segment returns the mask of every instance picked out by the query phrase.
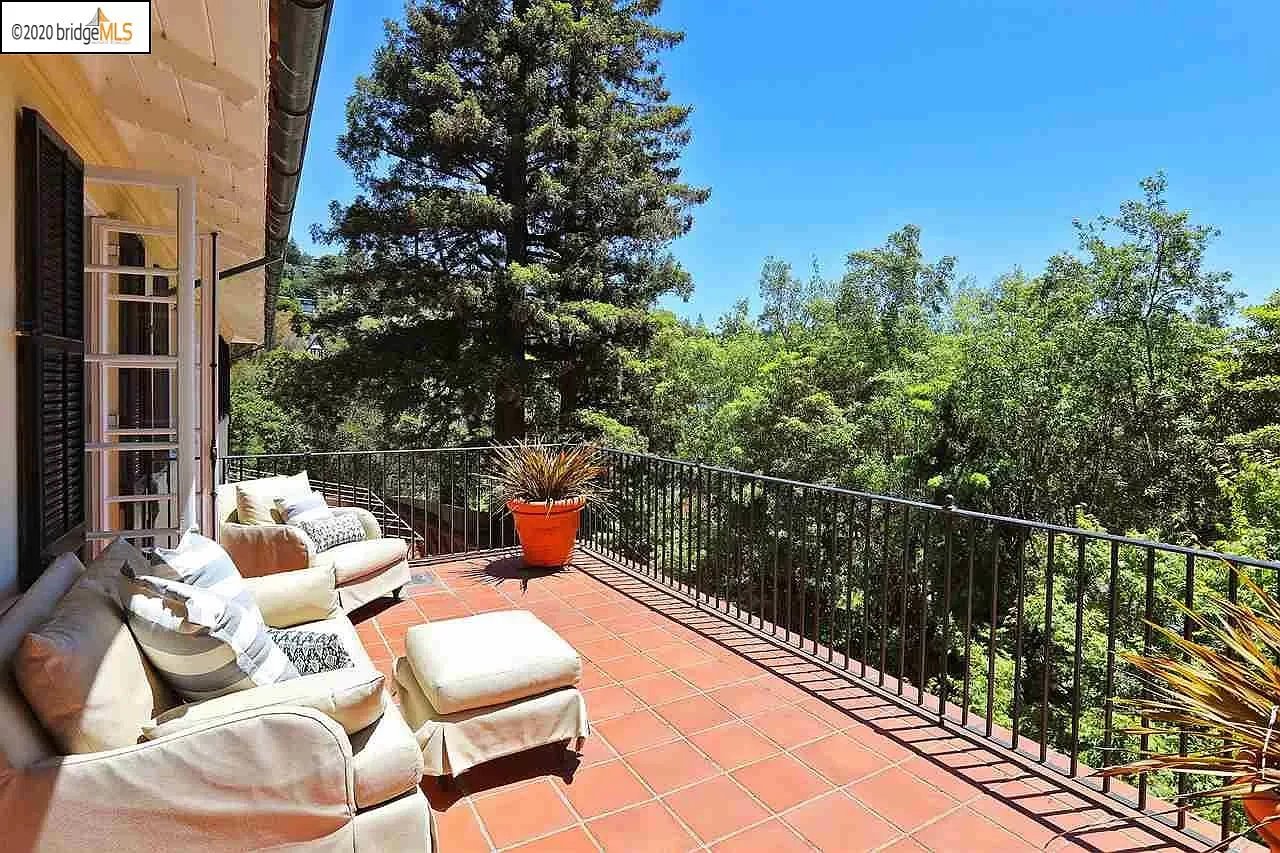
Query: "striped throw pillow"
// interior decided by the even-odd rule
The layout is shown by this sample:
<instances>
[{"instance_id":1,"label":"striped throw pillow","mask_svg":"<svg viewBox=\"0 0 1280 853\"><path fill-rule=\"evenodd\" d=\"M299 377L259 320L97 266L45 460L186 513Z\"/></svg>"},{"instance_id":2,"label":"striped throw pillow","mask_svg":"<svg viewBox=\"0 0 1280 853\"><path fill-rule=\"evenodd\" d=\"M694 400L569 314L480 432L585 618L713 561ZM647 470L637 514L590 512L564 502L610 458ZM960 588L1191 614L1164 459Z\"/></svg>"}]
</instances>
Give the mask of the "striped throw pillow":
<instances>
[{"instance_id":1,"label":"striped throw pillow","mask_svg":"<svg viewBox=\"0 0 1280 853\"><path fill-rule=\"evenodd\" d=\"M205 699L262 684L268 684L298 676L297 671L270 637L255 599L224 549L208 538L189 531L176 549L157 549L147 576L126 565L122 571L121 603L129 617L129 625L145 655L167 683L188 701Z\"/></svg>"},{"instance_id":2,"label":"striped throw pillow","mask_svg":"<svg viewBox=\"0 0 1280 853\"><path fill-rule=\"evenodd\" d=\"M275 498L274 502L278 512L287 524L297 524L302 521L331 518L333 514L322 493L317 492L308 493Z\"/></svg>"},{"instance_id":3,"label":"striped throw pillow","mask_svg":"<svg viewBox=\"0 0 1280 853\"><path fill-rule=\"evenodd\" d=\"M226 599L234 600L243 607L256 609L256 604L246 584L227 552L218 543L190 530L182 538L177 549L156 548L147 575L177 581L202 589L211 591Z\"/></svg>"},{"instance_id":4,"label":"striped throw pillow","mask_svg":"<svg viewBox=\"0 0 1280 853\"><path fill-rule=\"evenodd\" d=\"M257 609L247 609L207 589L203 589L178 581L150 576L135 576L126 566L124 595L130 629L144 654L163 679L187 701L200 701L261 685L271 684L297 677L299 673L271 637Z\"/></svg>"}]
</instances>

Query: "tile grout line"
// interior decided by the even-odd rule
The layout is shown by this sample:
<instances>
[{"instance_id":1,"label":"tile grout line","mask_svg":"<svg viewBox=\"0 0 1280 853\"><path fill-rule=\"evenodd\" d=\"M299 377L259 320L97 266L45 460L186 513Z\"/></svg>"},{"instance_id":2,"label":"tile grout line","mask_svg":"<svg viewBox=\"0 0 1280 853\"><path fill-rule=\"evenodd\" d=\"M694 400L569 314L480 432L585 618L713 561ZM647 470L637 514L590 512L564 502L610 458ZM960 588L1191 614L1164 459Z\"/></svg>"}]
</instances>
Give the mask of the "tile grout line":
<instances>
[{"instance_id":1,"label":"tile grout line","mask_svg":"<svg viewBox=\"0 0 1280 853\"><path fill-rule=\"evenodd\" d=\"M611 577L615 577L621 583L612 584L601 578L596 578L621 594L625 596L648 606L669 620L679 623L685 627L692 627L690 620L686 620L674 615L662 611L662 605L651 603L659 600L672 598L671 594L653 585L659 582L652 579L640 579L633 577L603 561L598 561L603 570L602 574L607 574ZM682 601L678 601L682 613L688 613L691 617L695 614L711 619L715 617L718 625L704 629L708 632L720 628L731 630L741 631L741 627L731 624L726 625L725 621L728 617L716 608L712 607L709 612ZM913 741L898 742L898 746L914 754L898 760L894 766L900 765L914 757L919 757L927 760L931 754L915 749ZM835 673L828 673L829 678L823 680L845 680L850 688L859 691L863 696L850 698L858 698L875 695L861 689L852 679L857 677L850 673L843 677ZM895 729L885 726L879 726L885 730L876 734L889 741L899 741L894 735ZM922 777L915 777L922 783L952 799L948 793ZM783 637L774 636L774 640L783 646L778 652L790 649L792 645ZM728 646L728 650L741 656L746 656L739 650L734 648L730 642L724 642L723 646ZM755 637L746 637L754 643L768 643L767 639ZM852 711L837 704L826 703L833 707L843 710L852 717ZM869 717L873 724L878 719L890 719L901 715L892 715L888 717ZM981 797L980 793L961 804L966 805ZM809 662L801 660L796 663L814 669ZM816 695L809 697L817 701L824 701L821 696ZM941 819L940 817L921 825L926 826ZM628 590L640 590L642 594L634 594ZM797 704L800 700L794 700L790 704ZM977 787L982 787L977 783L969 782ZM1026 842L1022 837L1014 835L1020 840ZM789 683L790 679L780 676ZM954 813L954 808L947 814ZM1144 833L1143 838L1150 837ZM1002 831L1008 831L999 826Z\"/></svg>"},{"instance_id":2,"label":"tile grout line","mask_svg":"<svg viewBox=\"0 0 1280 853\"><path fill-rule=\"evenodd\" d=\"M900 833L905 835L907 831L899 829L896 824L879 814L838 785L831 783L831 787L779 811L774 809L762 800L758 796L732 775L732 771L725 769L713 760L711 763L721 769L718 773L677 787L662 794L658 794L641 774L626 761L623 755L609 761L618 761L624 764L631 773L638 778L642 785L654 795L649 799L637 802L593 816L590 820L594 820L628 810L637 806L664 799L674 794L682 792L724 776L767 812L767 816L749 826L756 827L773 819L779 819L833 793L838 793L866 808ZM738 766L734 769L741 769L786 754L784 750L770 756ZM713 845L740 834L742 830L735 831L705 843L709 845ZM675 740L634 751L630 755L678 742L683 739ZM884 771L882 770L863 778L869 778ZM700 751L695 744L688 743L693 749ZM787 824L794 833L799 831ZM822 775L815 770L814 774ZM823 777L824 781L830 781Z\"/></svg>"},{"instance_id":3,"label":"tile grout line","mask_svg":"<svg viewBox=\"0 0 1280 853\"><path fill-rule=\"evenodd\" d=\"M913 776L923 784L941 793L955 803L953 807L908 832L903 831L869 805L858 798L849 788L854 785L898 767L918 756L922 756L927 760L929 754L905 747L911 753L902 758L893 759L871 747L869 751L879 756L889 763L876 771L842 785L837 784L818 769L810 766L794 753L798 750L836 734L845 732L852 726L840 727L800 706L803 702L822 699L813 695L801 696L774 694L780 704L772 708L761 709L748 716L741 714L711 695L713 691L744 684L759 679L763 680L771 674L769 669L732 646L732 639L719 647L725 658L735 657L761 669L761 672L709 687L704 687L690 681L677 669L647 654L653 650L683 643L707 655L712 659L695 664L688 664L685 668L707 665L717 661L720 656L689 640L673 633L672 641L647 648L629 644L634 651L599 661L586 658L596 669L609 679L607 683L597 685L593 690L609 686L618 686L634 701L639 703L640 707L600 720L604 722L645 709L672 728L676 736L673 740L660 744L653 744L624 755L618 754L589 766L596 766L615 761L621 763L641 784L652 796L648 799L593 816L592 820L598 819L659 800L663 808L695 839L700 838L663 799L722 776L728 777L731 784L744 792L752 802L758 803L769 815L747 827L698 845L702 849L749 831L772 819L779 819L790 832L809 844L802 834L783 819L787 815L815 801L835 792L864 808L870 813L883 820L900 833L884 846L890 846L908 838L918 844L912 833L928 827L981 799L981 793L976 793L966 799L957 802L947 793L923 778ZM795 804L782 811L776 811L765 804L733 776L733 772L780 755L786 755L832 787L804 801ZM674 743L683 743L710 763L719 771L710 776L673 789L660 796L627 760L628 756L669 745ZM773 755L727 768L711 758L690 739L694 736L732 725L742 723L747 730L762 737L779 749ZM752 724L751 720L782 709L795 709L805 716L817 720L829 729L820 735L787 747ZM729 714L730 718L711 726L686 733L673 725L660 711L662 707L691 699L696 697L707 698L717 707ZM638 695L629 688L629 683L640 679L656 677L662 675L670 676L685 684L693 692L659 702L651 702ZM638 655L663 668L656 672L623 680L611 675L599 664L620 659L629 655ZM613 630L584 611L574 607L569 599L595 594L590 589L562 596L549 593L553 597L537 601L553 601L576 614L587 622L582 627L593 626L609 632ZM598 849L601 845L587 826L587 821L579 814L560 787L552 782L552 786L563 803ZM660 609L643 602L636 602L647 608L656 619L674 621L687 630L693 630ZM476 809L474 795L470 793L466 798L472 814L480 825L490 846L496 848ZM660 627L652 624L620 631L612 634L625 642L627 636ZM559 828L554 831L522 840L512 847L531 843L570 829L573 825ZM832 707L842 711L853 726L862 722L851 710L837 705ZM446 589L463 606L474 609L454 591L451 585ZM375 627L378 634L389 647L382 625L375 621ZM630 615L608 617L605 621L618 621L635 618ZM793 684L783 676L779 676L790 686L802 692L806 689ZM598 582L598 578L579 567L580 573ZM613 591L633 601L637 599L615 588ZM596 733L612 749L617 749L600 733ZM521 602L507 599L512 606L521 606ZM718 621L723 619L723 613L707 614L716 616ZM898 740L891 735L882 735L888 740ZM595 607L613 606L606 602ZM533 606L539 602L529 602ZM662 595L659 591L655 598Z\"/></svg>"},{"instance_id":4,"label":"tile grout line","mask_svg":"<svg viewBox=\"0 0 1280 853\"><path fill-rule=\"evenodd\" d=\"M581 828L598 851L604 851L603 846L586 824L586 819L580 814L566 795L555 782L549 780L549 784L576 822L576 826ZM519 842L523 844L549 837L566 830L566 828L560 828L555 831Z\"/></svg>"},{"instance_id":5,"label":"tile grout line","mask_svg":"<svg viewBox=\"0 0 1280 853\"><path fill-rule=\"evenodd\" d=\"M800 712L828 726L831 730L815 738L787 747L751 724L750 720L754 718L778 709L769 709L763 710L749 717L745 717L738 714L732 709L717 702L715 697L707 695L707 690L691 682L689 682L698 692L692 695L699 695L704 696L721 707L734 716L733 720L725 721L704 731L710 730L722 726L726 726L735 721L739 721L745 724L749 730L753 731L775 744L782 751L768 758L763 758L756 762L749 762L735 769L740 769L751 766L762 761L769 760L779 754L783 754L787 755L815 774L824 781L834 786L831 790L824 791L816 796L795 804L787 809L780 812L774 810L766 804L759 800L752 792L747 789L730 772L724 769L723 774L729 777L733 783L737 785L741 788L755 801L765 808L770 815L770 817L763 819L750 827L715 840L709 843L714 844L745 833L771 819L777 819L794 834L799 836L807 843L811 843L800 833L785 820L785 816L792 813L817 800L830 794L834 791L850 799L850 801L856 803L864 808L879 819L885 822L887 826L897 830L898 834L890 843L896 843L904 838L910 838L914 841L913 833L934 823L943 819L958 810L964 807L978 797L977 795L970 799L956 804L952 809L930 820L911 830L904 830L897 824L886 816L878 812L868 804L864 802L851 792L846 790L846 786L836 784L830 779L821 773L821 771L811 767L797 756L793 754L793 750L799 749L817 742L826 738L835 733L846 731L845 730L830 726L830 724L815 715L809 713L807 709L799 708ZM847 785L852 785L870 778L872 778L894 768L899 767L913 756L908 756L894 761L887 756L885 756L872 748L870 751L884 758L891 763L885 767L881 768L875 772L857 780L852 781ZM815 697L810 696L798 699L793 699L789 700L784 697L778 697L784 699L784 705L777 707L796 708L799 703ZM718 689L745 683L754 679L754 676L723 684L711 689ZM955 803L954 798L950 798L947 794L929 783L925 780L921 779L920 781L952 800ZM688 737L682 732L680 732L683 740L700 753L696 745L688 741ZM666 672L684 680L680 673L674 669L668 668ZM648 709L652 712L657 712L657 706L645 702ZM687 789L699 783L694 783L691 785L668 792L668 794ZM845 711L846 715L855 723L860 722L847 711ZM626 691L626 681L622 681L618 684ZM730 647L729 651L736 655L740 655L740 653ZM711 761L718 767L720 766L717 762ZM641 752L645 750L637 750L634 752ZM710 760L710 756L703 755ZM767 675L770 673L766 672L762 675ZM691 734L697 734L697 732Z\"/></svg>"},{"instance_id":6,"label":"tile grout line","mask_svg":"<svg viewBox=\"0 0 1280 853\"><path fill-rule=\"evenodd\" d=\"M663 795L659 795L646 779L626 760L626 756L622 753L605 737L605 741L615 752L617 756L609 761L615 760L622 764L637 780L640 784L651 796L649 799L629 804L621 808L601 813L592 817L591 820L597 820L635 808L652 803L656 803L662 808L689 834L693 840L700 842L690 849L703 849L707 846L699 840L701 838L663 799ZM607 661L588 658L592 665L601 670L608 676L613 679L614 683L635 700L641 702L643 707L636 710L647 710L652 713L654 709L651 703L647 702L626 689L625 681L615 678L605 669L600 665L608 661L617 660L630 655L638 655L654 662L663 668L657 672L637 677L629 680L636 680L639 678L650 677L665 673L675 674L666 665L661 662L647 656L637 647L631 644L627 643L634 651L614 657L608 658ZM651 749L669 745L669 744L683 742L687 744L710 762L714 766L720 769L720 773L714 775L677 788L666 793L668 795L677 791L693 787L719 775L729 775L720 766L703 753L693 744L688 742L683 733L673 728L678 736L673 740L664 742L660 744L654 744L637 750L633 750L630 754L634 754ZM579 610L561 598L558 600L567 607L574 610L588 620L588 624L595 625L606 631L611 630L601 623L596 621L584 610ZM649 628L641 628L634 631L617 634L613 635L625 643L621 638L626 636L627 633L636 633ZM637 711L630 711L607 719L616 719L626 715L626 713L634 713ZM589 836L594 840L594 834L590 833L589 827L587 827ZM670 724L665 719L660 717L660 715L656 715L663 720L664 724ZM603 733L596 732L597 737L604 737ZM690 686L700 691L697 685L690 684ZM613 606L611 605L598 605L601 606ZM601 685L601 687L606 686L610 685Z\"/></svg>"},{"instance_id":7,"label":"tile grout line","mask_svg":"<svg viewBox=\"0 0 1280 853\"><path fill-rule=\"evenodd\" d=\"M797 709L802 713L819 721L831 728L831 730L821 735L809 740L798 743L790 747L786 747L755 726L751 724L750 720L778 709L776 708L763 710L749 716L742 716L732 709L718 702L714 696L710 696L708 690L700 687L692 682L688 682L697 691L696 695L706 696L734 716L734 720L725 721L712 727L692 734L697 734L703 731L709 731L722 726L726 726L737 720L745 724L753 731L769 740L778 746L781 751L789 755L795 760L802 764L825 780L829 782L831 781L818 770L811 767L800 758L793 754L795 750L811 745L836 733L844 733L848 727L844 728L837 728L833 726L825 720L803 708ZM647 590L650 601L661 600L674 601L684 609L697 612L709 618L714 618L717 625L725 630L734 631L742 631L739 627L725 621L728 618L717 610L708 613L678 600L663 591L648 587L622 575L624 579L634 582L636 586ZM929 758L928 754L905 746L903 747L913 754L895 760L885 755L877 750L873 747L868 747L870 751L880 756L890 763L874 773L849 783L850 785L859 782L893 768L898 767L916 757ZM800 703L812 700L823 701L817 696L812 695L794 699L788 699L784 697L778 697L784 701L784 705L778 707L797 707ZM758 677L768 677L771 673L767 670L759 676L753 676L719 685L710 689L715 690L743 684ZM676 619L669 614L663 613L660 609L661 605L654 605L647 602L640 602L655 612L660 617L675 621L682 627L689 629L688 625ZM927 780L912 774L917 780L950 799L954 801L956 799L940 788ZM840 706L830 706L838 709L849 718L852 724L861 724L866 725L861 720L857 719L849 709L838 708ZM656 705L646 702L641 697L636 697L639 701L643 702L649 710L656 712L658 707L676 701L680 701L679 699L670 701ZM730 654L739 658L743 657L743 652L733 648L726 643L722 648ZM747 639L767 646L772 645L764 641L746 634L739 634L743 639ZM665 672L687 681L676 669L668 668ZM845 681L839 677L832 674L823 673L830 676L823 681L835 680L833 681ZM966 805L981 796L981 794L975 794L970 799L962 801L962 805ZM811 668L811 666L808 662L798 659L796 664ZM614 590L634 600L640 600L619 589ZM897 740L897 739L887 735L879 735L887 740ZM626 687L626 681L617 682L625 691ZM849 683L849 687L853 689L859 689L856 684ZM836 785L836 789L841 790L846 786ZM751 762L745 765L740 765L739 768L746 766L756 762ZM761 666L753 661L748 661L758 666ZM865 695L871 695L865 693L865 691L859 691ZM797 689L804 690L804 688L797 686ZM873 813L876 811L867 806ZM859 803L866 806L860 799ZM897 825L890 821L890 825ZM630 633L635 633L642 629L637 629L637 631ZM693 698L691 696L681 698ZM696 749L696 745L690 744ZM657 675L661 673L655 673L652 675ZM789 679L786 683L790 684ZM618 573L614 570L616 574L623 574Z\"/></svg>"},{"instance_id":8,"label":"tile grout line","mask_svg":"<svg viewBox=\"0 0 1280 853\"><path fill-rule=\"evenodd\" d=\"M489 844L490 851L496 851L497 847L490 834L487 826L483 820L474 802L469 796L462 798L466 800L468 808L485 841Z\"/></svg>"},{"instance_id":9,"label":"tile grout line","mask_svg":"<svg viewBox=\"0 0 1280 853\"><path fill-rule=\"evenodd\" d=\"M698 696L705 697L732 715L732 718L716 725L696 732L686 733L678 729L676 731L679 737L675 740L653 745L627 753L630 755L678 742L684 742L722 771L718 774L672 790L658 797L658 799L693 787L722 775L728 777L732 783L744 791L752 800L762 806L770 816L752 825L754 827L777 817L794 834L801 834L784 819L785 815L793 812L816 800L828 795L834 791L867 809L869 813L884 821L886 825L897 830L901 837L910 837L910 833L900 828L894 821L890 820L846 790L846 786L837 784L816 768L811 767L798 756L793 751L817 742L838 733L843 733L845 729L833 726L825 720L811 713L806 709L798 707L799 703L815 698L811 696L790 699L779 696L783 704L771 709L765 709L749 716L742 716L732 709L717 701L716 697L709 695L709 690L686 680L677 669L668 666L660 672L627 680L615 680L615 684L620 687L644 706L642 710L647 710L653 713L667 724L671 726L671 721L661 715L659 708L669 704ZM762 758L755 762L749 762L734 768L736 770L751 766L756 763L774 758L778 755L784 754L804 767L828 784L832 785L832 788L804 801L795 804L782 812L776 811L758 799L755 795L733 776L731 772L713 760L688 739L692 735L729 725L735 722L742 722L749 730L758 734L778 747L780 751L772 756ZM772 737L752 724L751 720L782 708L792 708L797 710L802 714L818 721L829 728L827 732L808 740L793 745L789 747L782 744ZM692 694L662 703L651 703L636 695L627 688L628 681L640 680L638 678L653 677L662 674L669 674L688 684L696 691ZM849 785L864 781L890 769L899 766L913 756L908 756L895 761L873 749L869 750L891 763L873 773L856 780L850 781ZM743 684L756 678L770 675L767 671L758 676L752 676L714 686L711 690ZM616 660L626 656L626 653L603 660L588 659L599 668L601 664L607 661ZM633 631L620 633L616 636L624 642L627 635L648 629L641 628ZM618 758L622 760L633 774L640 775L625 759L627 757L619 753ZM729 835L715 839L707 844L714 844L742 833L736 832ZM676 639L667 645L673 645L679 642L683 642L697 649L694 644L682 639ZM634 653L648 657L640 647L633 645ZM861 722L846 710L845 713L853 724ZM730 648L726 650L736 656L740 657L742 653ZM614 719L636 711L629 711L606 719ZM953 810L939 816L934 820L939 820L955 811ZM929 786L951 799L947 794L934 786ZM578 611L590 620L591 616L583 611ZM572 605L562 599L563 603L572 608ZM966 801L956 807L962 807L970 801ZM921 783L928 784L927 780L920 779ZM649 787L647 782L641 778L642 783ZM591 622L602 628L606 626ZM626 808L633 807L640 804L632 804ZM925 827L933 821L920 825ZM655 662L662 664L661 660ZM805 843L810 843L805 838ZM660 616L666 615L659 613Z\"/></svg>"}]
</instances>

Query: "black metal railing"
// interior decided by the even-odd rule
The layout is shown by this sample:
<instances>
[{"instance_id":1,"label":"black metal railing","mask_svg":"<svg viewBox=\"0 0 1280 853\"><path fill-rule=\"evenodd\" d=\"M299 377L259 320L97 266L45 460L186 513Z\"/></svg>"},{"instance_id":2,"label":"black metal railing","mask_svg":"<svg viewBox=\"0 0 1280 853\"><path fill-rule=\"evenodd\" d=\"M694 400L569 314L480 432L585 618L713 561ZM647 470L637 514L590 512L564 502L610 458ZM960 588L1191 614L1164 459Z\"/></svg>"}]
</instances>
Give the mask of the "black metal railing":
<instances>
[{"instance_id":1,"label":"black metal railing","mask_svg":"<svg viewBox=\"0 0 1280 853\"><path fill-rule=\"evenodd\" d=\"M457 554L506 548L517 544L511 519L492 506L492 491L479 476L491 453L488 448L461 447L425 449L352 452L298 452L225 457L222 461L222 482L233 482L306 472L313 486L332 506L359 506L373 512L386 534L410 540L414 557Z\"/></svg>"},{"instance_id":2,"label":"black metal railing","mask_svg":"<svg viewBox=\"0 0 1280 853\"><path fill-rule=\"evenodd\" d=\"M1139 694L1143 683L1120 661L1120 652L1175 652L1151 628L1151 622L1172 626L1191 638L1193 626L1181 612L1212 591L1236 601L1242 593L1232 567L1247 568L1265 588L1280 588L1280 564L1092 530L974 512L956 507L799 482L644 454L608 450L610 507L584 514L581 546L781 643L823 666L839 670L1063 776L1086 782L1152 813L1169 809L1163 801L1190 791L1188 777L1142 776L1135 786L1088 779L1094 769L1127 761L1150 749L1193 751L1208 747L1185 736L1126 736L1122 730L1140 722L1113 708L1107 697ZM334 503L362 505L382 515L384 526L412 537L419 555L466 553L515 546L515 532L484 479L491 449L473 447L398 451L277 454L224 459L224 476L229 481L307 470ZM1239 810L1225 805L1216 817L1222 837L1240 828ZM1189 828L1186 811L1170 817L1179 828Z\"/></svg>"}]
</instances>

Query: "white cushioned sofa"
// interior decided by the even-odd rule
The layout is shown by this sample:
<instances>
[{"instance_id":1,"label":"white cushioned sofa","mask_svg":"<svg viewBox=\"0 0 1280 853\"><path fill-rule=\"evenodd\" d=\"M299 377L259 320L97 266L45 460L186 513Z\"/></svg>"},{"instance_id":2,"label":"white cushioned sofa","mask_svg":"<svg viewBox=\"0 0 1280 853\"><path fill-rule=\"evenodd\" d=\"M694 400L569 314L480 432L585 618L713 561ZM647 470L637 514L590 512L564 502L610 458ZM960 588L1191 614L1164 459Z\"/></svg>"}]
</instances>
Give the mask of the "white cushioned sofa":
<instances>
[{"instance_id":1,"label":"white cushioned sofa","mask_svg":"<svg viewBox=\"0 0 1280 853\"><path fill-rule=\"evenodd\" d=\"M246 578L313 567L332 567L336 575L341 608L348 613L365 603L397 591L411 580L407 543L402 539L383 536L379 523L372 513L363 508L335 507L333 512L356 514L365 532L365 540L343 544L320 552L306 533L298 527L279 523L241 523L236 487L252 487L269 492L271 482L306 481L306 471L292 477L277 477L222 484L216 489L215 510L219 525L217 540L232 558L240 572Z\"/></svg>"},{"instance_id":2,"label":"white cushioned sofa","mask_svg":"<svg viewBox=\"0 0 1280 853\"><path fill-rule=\"evenodd\" d=\"M311 851L435 851L434 826L430 808L419 786L424 764L414 735L382 686L340 714L322 702L291 704L302 679L250 689L176 709L156 707L158 719L138 732L120 732L117 740L129 745L95 752L65 755L16 681L14 670L24 636L40 628L68 592L98 579L107 584L120 567L96 562L86 570L73 555L56 560L23 596L0 604L0 813L3 817L3 850L240 851L261 849ZM332 678L335 697L354 682L381 684L379 676L341 609L331 566L247 579L266 622L273 627L337 634L355 667L303 677L312 680ZM160 695L149 674L134 685L93 684L96 696ZM104 661L96 677L103 682L119 672Z\"/></svg>"}]
</instances>

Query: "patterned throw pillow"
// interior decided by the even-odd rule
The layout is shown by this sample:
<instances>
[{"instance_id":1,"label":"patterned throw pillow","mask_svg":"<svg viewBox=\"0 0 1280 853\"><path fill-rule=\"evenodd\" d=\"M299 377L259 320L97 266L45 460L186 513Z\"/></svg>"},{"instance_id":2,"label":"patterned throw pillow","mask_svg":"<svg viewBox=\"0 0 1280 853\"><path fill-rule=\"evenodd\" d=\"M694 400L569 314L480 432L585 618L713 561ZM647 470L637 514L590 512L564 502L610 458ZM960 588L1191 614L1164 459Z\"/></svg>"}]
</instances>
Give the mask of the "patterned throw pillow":
<instances>
[{"instance_id":1,"label":"patterned throw pillow","mask_svg":"<svg viewBox=\"0 0 1280 853\"><path fill-rule=\"evenodd\" d=\"M319 553L343 544L365 540L365 530L358 516L350 513L334 513L330 518L324 519L304 520L296 523L311 539Z\"/></svg>"},{"instance_id":2,"label":"patterned throw pillow","mask_svg":"<svg viewBox=\"0 0 1280 853\"><path fill-rule=\"evenodd\" d=\"M248 608L209 589L165 578L137 575L126 565L122 590L130 628L142 651L164 680L187 701L200 701L261 685L272 684L299 676L297 670L272 639L257 608Z\"/></svg>"},{"instance_id":3,"label":"patterned throw pillow","mask_svg":"<svg viewBox=\"0 0 1280 853\"><path fill-rule=\"evenodd\" d=\"M302 676L332 671L353 666L352 659L338 636L330 633L308 631L268 629L274 641Z\"/></svg>"}]
</instances>

